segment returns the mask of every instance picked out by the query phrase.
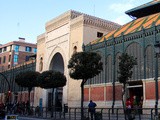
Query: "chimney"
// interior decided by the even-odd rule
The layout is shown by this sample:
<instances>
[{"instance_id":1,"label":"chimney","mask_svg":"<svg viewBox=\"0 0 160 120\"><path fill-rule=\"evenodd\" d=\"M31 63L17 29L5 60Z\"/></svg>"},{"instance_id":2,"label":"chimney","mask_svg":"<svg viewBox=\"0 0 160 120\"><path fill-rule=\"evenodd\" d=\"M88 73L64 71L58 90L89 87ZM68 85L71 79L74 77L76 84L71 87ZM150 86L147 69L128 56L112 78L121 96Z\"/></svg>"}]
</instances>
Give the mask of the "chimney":
<instances>
[{"instance_id":1,"label":"chimney","mask_svg":"<svg viewBox=\"0 0 160 120\"><path fill-rule=\"evenodd\" d=\"M24 42L25 42L25 38L19 37L19 41Z\"/></svg>"}]
</instances>

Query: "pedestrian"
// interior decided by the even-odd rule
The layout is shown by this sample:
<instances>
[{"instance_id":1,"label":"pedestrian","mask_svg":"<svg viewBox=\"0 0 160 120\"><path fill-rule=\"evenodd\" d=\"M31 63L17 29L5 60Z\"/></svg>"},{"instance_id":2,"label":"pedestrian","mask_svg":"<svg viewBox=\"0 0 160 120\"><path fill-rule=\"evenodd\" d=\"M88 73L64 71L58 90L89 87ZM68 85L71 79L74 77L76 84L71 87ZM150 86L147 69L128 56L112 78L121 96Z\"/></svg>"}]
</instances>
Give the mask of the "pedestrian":
<instances>
[{"instance_id":1,"label":"pedestrian","mask_svg":"<svg viewBox=\"0 0 160 120\"><path fill-rule=\"evenodd\" d=\"M128 120L132 119L131 111L132 107L131 99L129 98L127 98L126 103L126 113L128 117Z\"/></svg>"},{"instance_id":2,"label":"pedestrian","mask_svg":"<svg viewBox=\"0 0 160 120\"><path fill-rule=\"evenodd\" d=\"M132 97L134 98L133 103L133 111L134 119L138 111L137 110L138 106L137 101L137 96Z\"/></svg>"},{"instance_id":3,"label":"pedestrian","mask_svg":"<svg viewBox=\"0 0 160 120\"><path fill-rule=\"evenodd\" d=\"M143 96L141 96L141 98L139 102L138 109L139 107L139 114L142 114L143 102Z\"/></svg>"},{"instance_id":4,"label":"pedestrian","mask_svg":"<svg viewBox=\"0 0 160 120\"><path fill-rule=\"evenodd\" d=\"M30 114L30 104L28 100L27 101L25 107L26 105L26 112L29 116Z\"/></svg>"},{"instance_id":5,"label":"pedestrian","mask_svg":"<svg viewBox=\"0 0 160 120\"><path fill-rule=\"evenodd\" d=\"M91 100L90 99L90 103L88 105L89 109L87 110L90 112L91 120L93 120L93 115L95 119L95 107L97 106L96 103Z\"/></svg>"}]
</instances>

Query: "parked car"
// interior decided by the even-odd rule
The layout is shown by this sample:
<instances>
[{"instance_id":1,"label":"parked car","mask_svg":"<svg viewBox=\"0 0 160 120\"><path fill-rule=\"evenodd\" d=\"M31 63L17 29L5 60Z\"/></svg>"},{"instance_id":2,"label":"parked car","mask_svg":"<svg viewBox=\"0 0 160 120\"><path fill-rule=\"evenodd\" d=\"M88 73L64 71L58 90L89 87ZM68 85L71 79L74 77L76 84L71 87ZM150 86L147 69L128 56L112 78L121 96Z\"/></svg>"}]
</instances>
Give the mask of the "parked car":
<instances>
[{"instance_id":1,"label":"parked car","mask_svg":"<svg viewBox=\"0 0 160 120\"><path fill-rule=\"evenodd\" d=\"M5 120L18 120L18 115L6 115L5 118Z\"/></svg>"}]
</instances>

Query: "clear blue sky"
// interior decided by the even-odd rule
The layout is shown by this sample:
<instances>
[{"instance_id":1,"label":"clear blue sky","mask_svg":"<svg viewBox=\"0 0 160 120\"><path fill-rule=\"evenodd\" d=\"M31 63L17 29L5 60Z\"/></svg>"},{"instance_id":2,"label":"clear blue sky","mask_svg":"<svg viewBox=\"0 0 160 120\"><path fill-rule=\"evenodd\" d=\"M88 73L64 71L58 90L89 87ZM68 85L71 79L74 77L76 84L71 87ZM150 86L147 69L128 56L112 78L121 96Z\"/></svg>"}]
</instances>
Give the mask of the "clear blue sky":
<instances>
[{"instance_id":1,"label":"clear blue sky","mask_svg":"<svg viewBox=\"0 0 160 120\"><path fill-rule=\"evenodd\" d=\"M27 40L25 42L36 43L37 39L37 36L45 32L45 23L50 20L71 9L77 11L102 18L108 20L113 21L122 25L132 20L131 19L131 18L124 13L126 11L137 6L144 4L153 0L0 0L0 44L5 44L11 41L18 40L18 37L23 37Z\"/></svg>"}]
</instances>

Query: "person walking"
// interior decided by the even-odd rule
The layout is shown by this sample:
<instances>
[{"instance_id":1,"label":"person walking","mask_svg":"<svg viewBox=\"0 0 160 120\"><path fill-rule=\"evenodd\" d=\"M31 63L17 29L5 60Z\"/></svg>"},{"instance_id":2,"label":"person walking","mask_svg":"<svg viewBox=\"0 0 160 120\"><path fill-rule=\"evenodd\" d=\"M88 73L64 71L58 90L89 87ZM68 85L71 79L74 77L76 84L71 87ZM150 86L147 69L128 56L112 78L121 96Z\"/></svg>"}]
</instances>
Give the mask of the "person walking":
<instances>
[{"instance_id":1,"label":"person walking","mask_svg":"<svg viewBox=\"0 0 160 120\"><path fill-rule=\"evenodd\" d=\"M91 100L90 99L90 103L88 105L91 118L91 120L93 120L93 115L95 119L95 107L97 106L96 103Z\"/></svg>"},{"instance_id":2,"label":"person walking","mask_svg":"<svg viewBox=\"0 0 160 120\"><path fill-rule=\"evenodd\" d=\"M127 98L126 103L126 113L128 117L128 120L132 119L131 113L132 105L130 98Z\"/></svg>"}]
</instances>

